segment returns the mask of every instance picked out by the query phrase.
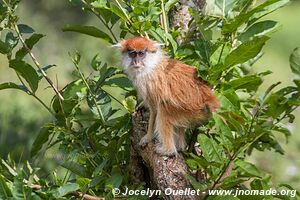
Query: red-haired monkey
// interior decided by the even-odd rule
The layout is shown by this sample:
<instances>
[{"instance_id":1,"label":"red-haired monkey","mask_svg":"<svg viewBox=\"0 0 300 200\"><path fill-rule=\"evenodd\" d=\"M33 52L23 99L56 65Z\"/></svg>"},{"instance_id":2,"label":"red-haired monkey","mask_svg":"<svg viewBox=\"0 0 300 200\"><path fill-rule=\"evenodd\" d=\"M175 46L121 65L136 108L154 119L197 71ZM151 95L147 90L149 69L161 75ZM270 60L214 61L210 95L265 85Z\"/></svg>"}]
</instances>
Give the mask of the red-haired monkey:
<instances>
[{"instance_id":1,"label":"red-haired monkey","mask_svg":"<svg viewBox=\"0 0 300 200\"><path fill-rule=\"evenodd\" d=\"M147 134L140 140L140 145L144 146L156 136L160 143L156 148L157 153L170 156L177 154L177 150L182 150L186 147L184 133L186 128L190 125L206 119L210 117L212 112L218 108L218 102L211 90L202 80L198 78L196 69L177 60L171 59L165 55L160 48L158 43L143 37L133 37L114 45L120 48L122 55L122 63L125 72L132 81L139 95L143 99L145 104L150 109L150 116Z\"/></svg>"}]
</instances>

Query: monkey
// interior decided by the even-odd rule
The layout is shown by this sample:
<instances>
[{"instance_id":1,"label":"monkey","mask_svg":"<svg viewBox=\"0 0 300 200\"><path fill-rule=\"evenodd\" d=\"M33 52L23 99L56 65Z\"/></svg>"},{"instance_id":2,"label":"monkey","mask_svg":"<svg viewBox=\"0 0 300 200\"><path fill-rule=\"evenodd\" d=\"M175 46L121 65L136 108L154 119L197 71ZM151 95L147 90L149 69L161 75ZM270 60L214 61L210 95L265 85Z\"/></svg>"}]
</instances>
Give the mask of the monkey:
<instances>
[{"instance_id":1,"label":"monkey","mask_svg":"<svg viewBox=\"0 0 300 200\"><path fill-rule=\"evenodd\" d=\"M198 77L196 68L189 65L185 64L178 60L169 58L160 47L159 43L141 36L136 36L120 42L114 46L119 48L121 52L121 65L136 89L139 97L143 99L144 105L149 108L150 113L147 134L141 140L139 144L144 147L153 139L157 138L159 142L155 149L156 153L165 156L172 156L177 155L178 151L184 150L186 146L184 131L193 124L209 119L219 106L219 103L212 90L203 80Z\"/></svg>"}]
</instances>

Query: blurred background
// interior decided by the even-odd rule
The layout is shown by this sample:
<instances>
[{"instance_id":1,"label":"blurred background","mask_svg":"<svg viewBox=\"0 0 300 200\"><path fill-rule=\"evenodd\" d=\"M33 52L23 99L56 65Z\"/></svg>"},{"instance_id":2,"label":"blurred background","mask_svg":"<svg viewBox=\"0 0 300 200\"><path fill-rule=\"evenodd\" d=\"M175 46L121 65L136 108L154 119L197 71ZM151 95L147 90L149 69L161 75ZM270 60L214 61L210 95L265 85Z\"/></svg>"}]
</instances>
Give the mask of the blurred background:
<instances>
[{"instance_id":1,"label":"blurred background","mask_svg":"<svg viewBox=\"0 0 300 200\"><path fill-rule=\"evenodd\" d=\"M36 32L47 35L42 39L34 50L34 54L42 65L56 64L56 67L50 71L49 75L53 81L57 84L60 89L65 85L72 80L71 75L73 70L73 66L68 53L80 52L82 56L82 60L81 67L88 73L88 66L94 55L98 53L101 59L112 65L118 65L118 58L115 52L100 40L83 35L74 33L62 32L61 28L67 24L81 24L98 26L101 30L101 23L92 15L83 11L79 8L74 6L68 1L27 0L20 3L18 12L22 23L32 26ZM29 154L32 143L41 126L52 118L47 111L37 102L31 97L24 93L13 90L2 90L0 93L0 157L7 158L9 153L16 162L20 162L29 158ZM275 33L271 40L267 44L264 49L265 53L263 57L254 67L256 71L263 71L270 70L274 72L266 78L263 87L266 87L272 83L279 81L284 85L292 84L293 77L289 65L289 56L295 47L300 47L300 0L294 0L287 6L275 12L264 19L268 19L277 21L282 25L282 29ZM274 182L287 182L300 192L300 119L300 109L295 111L296 119L294 124L287 125L293 132L287 143L285 138L278 133L282 146L285 151L285 156L274 152L256 152L248 159L252 162L256 162L260 168L271 174ZM7 60L4 56L0 55L0 83L15 80L17 83L17 78L13 71L8 68ZM54 95L44 82L44 90L38 91L37 95L39 96L49 104L52 97ZM55 158L55 149L44 156L48 159L47 168L55 168L55 163L51 161ZM35 160L35 164L40 165L39 161Z\"/></svg>"}]
</instances>

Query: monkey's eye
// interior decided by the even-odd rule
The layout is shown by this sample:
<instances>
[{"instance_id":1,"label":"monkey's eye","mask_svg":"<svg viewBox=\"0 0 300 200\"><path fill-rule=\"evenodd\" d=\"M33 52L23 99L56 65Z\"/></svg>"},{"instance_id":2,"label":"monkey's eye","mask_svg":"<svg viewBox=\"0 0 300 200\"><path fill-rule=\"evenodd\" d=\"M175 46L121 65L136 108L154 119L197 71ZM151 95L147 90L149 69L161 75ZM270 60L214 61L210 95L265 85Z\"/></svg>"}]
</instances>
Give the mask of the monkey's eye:
<instances>
[{"instance_id":1,"label":"monkey's eye","mask_svg":"<svg viewBox=\"0 0 300 200\"><path fill-rule=\"evenodd\" d=\"M128 51L128 54L130 58L135 58L137 56L137 52L135 51Z\"/></svg>"},{"instance_id":2,"label":"monkey's eye","mask_svg":"<svg viewBox=\"0 0 300 200\"><path fill-rule=\"evenodd\" d=\"M144 57L145 53L144 51L139 51L138 54L139 57Z\"/></svg>"}]
</instances>

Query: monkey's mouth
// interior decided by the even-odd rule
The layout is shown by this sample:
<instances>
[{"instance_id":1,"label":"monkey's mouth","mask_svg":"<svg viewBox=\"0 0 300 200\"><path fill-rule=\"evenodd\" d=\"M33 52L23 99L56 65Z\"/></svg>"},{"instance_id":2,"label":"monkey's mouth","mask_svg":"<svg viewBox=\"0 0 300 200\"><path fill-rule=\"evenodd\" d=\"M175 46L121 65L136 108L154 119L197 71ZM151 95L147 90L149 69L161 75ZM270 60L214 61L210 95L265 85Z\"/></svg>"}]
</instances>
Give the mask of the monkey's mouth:
<instances>
[{"instance_id":1,"label":"monkey's mouth","mask_svg":"<svg viewBox=\"0 0 300 200\"><path fill-rule=\"evenodd\" d=\"M139 69L143 67L143 65L133 65L131 66L135 69Z\"/></svg>"}]
</instances>

